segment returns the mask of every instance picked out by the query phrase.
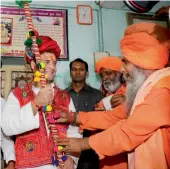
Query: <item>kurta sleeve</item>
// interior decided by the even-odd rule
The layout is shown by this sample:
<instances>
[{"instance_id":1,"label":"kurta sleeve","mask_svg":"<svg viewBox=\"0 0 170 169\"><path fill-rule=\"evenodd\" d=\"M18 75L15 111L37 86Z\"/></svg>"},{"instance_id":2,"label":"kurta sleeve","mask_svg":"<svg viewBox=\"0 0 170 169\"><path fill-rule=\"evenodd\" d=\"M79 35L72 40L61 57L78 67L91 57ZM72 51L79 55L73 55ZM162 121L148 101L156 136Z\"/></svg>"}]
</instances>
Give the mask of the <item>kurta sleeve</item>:
<instances>
[{"instance_id":1,"label":"kurta sleeve","mask_svg":"<svg viewBox=\"0 0 170 169\"><path fill-rule=\"evenodd\" d=\"M4 110L2 116L2 128L4 133L8 136L16 135L30 131L34 129L39 128L39 116L38 112L34 117L32 107L30 102L21 108L19 102L12 92L11 92L9 96L5 105Z\"/></svg>"},{"instance_id":2,"label":"kurta sleeve","mask_svg":"<svg viewBox=\"0 0 170 169\"><path fill-rule=\"evenodd\" d=\"M152 90L144 100L142 104L138 105L134 110L133 115L129 116L128 120L123 120L118 123L110 128L100 133L90 137L89 140L90 145L92 149L94 149L101 159L106 155L106 156L110 156L118 154L122 152L129 151L133 150L136 147L141 144L153 134L155 130L159 129L160 127L169 126L170 126L170 91L166 88L159 88L161 89L156 89Z\"/></svg>"},{"instance_id":3,"label":"kurta sleeve","mask_svg":"<svg viewBox=\"0 0 170 169\"><path fill-rule=\"evenodd\" d=\"M125 110L125 106L123 103L112 110L106 111L102 111L86 112L79 112L79 118L81 122L82 123L81 128L91 130L103 129L107 129L112 126L114 125L121 120L126 118L127 116Z\"/></svg>"}]
</instances>

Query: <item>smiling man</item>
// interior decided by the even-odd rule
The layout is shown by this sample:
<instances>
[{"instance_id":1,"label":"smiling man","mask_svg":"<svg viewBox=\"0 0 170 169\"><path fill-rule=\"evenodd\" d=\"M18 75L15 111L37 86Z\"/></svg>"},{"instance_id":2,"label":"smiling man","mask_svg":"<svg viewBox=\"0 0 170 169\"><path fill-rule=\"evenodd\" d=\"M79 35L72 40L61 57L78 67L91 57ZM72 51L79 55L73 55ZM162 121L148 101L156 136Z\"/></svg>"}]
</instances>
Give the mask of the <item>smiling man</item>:
<instances>
[{"instance_id":1,"label":"smiling man","mask_svg":"<svg viewBox=\"0 0 170 169\"><path fill-rule=\"evenodd\" d=\"M96 62L96 73L99 74L100 77L102 82L102 86L106 92L106 97L101 101L96 106L95 110L109 110L125 102L125 92L126 88L124 83L122 81L122 73L120 72L123 64L121 58L113 56L110 57L105 57Z\"/></svg>"},{"instance_id":2,"label":"smiling man","mask_svg":"<svg viewBox=\"0 0 170 169\"><path fill-rule=\"evenodd\" d=\"M2 118L2 127L5 134L9 136L16 135L15 149L16 153L16 168L21 168L26 169L30 168L39 169L56 169L56 166L53 165L51 159L54 154L52 151L53 142L51 133L46 122L45 114L42 107L52 103L56 108L52 111L60 111L59 107L61 106L70 111L75 111L73 103L69 95L66 91L61 90L55 85L54 81L54 77L56 73L56 67L57 59L60 55L61 51L56 41L46 36L38 36L43 41L39 46L39 51L41 55L41 60L45 65L45 73L47 76L47 86L43 88L40 87L40 81L33 81L32 83L17 87L10 93L4 108L4 112ZM30 49L26 47L26 58L34 72L38 69L36 69L35 57L32 53ZM78 158L69 155L67 159L64 163L64 169L72 169L77 166L74 166L74 161L77 162ZM66 132L68 136L81 137L81 136L78 132L78 128L74 126L69 125ZM63 131L58 130L61 135Z\"/></svg>"}]
</instances>

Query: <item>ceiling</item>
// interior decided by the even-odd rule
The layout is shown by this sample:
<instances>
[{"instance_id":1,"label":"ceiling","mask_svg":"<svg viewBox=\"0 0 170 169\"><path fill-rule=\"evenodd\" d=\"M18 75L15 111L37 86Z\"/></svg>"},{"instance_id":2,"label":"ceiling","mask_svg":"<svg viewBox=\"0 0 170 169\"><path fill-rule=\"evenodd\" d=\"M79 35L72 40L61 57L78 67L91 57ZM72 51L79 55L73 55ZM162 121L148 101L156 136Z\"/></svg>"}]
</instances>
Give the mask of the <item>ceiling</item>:
<instances>
[{"instance_id":1,"label":"ceiling","mask_svg":"<svg viewBox=\"0 0 170 169\"><path fill-rule=\"evenodd\" d=\"M102 7L105 8L117 9L124 10L128 10L129 8L124 4L123 0L121 1L107 1L104 0L100 1ZM156 11L163 6L168 6L170 5L170 1L166 0L165 2L165 0L161 0L158 4L155 5L151 11L151 12L155 12Z\"/></svg>"}]
</instances>

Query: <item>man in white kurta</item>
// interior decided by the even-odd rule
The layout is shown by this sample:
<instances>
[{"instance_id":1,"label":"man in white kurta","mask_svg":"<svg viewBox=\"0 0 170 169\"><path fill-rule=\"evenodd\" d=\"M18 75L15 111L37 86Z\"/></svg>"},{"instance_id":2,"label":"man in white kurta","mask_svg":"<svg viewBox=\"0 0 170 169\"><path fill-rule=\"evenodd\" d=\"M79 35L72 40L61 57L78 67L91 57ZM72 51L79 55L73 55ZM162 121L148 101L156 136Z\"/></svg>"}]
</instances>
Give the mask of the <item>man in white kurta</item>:
<instances>
[{"instance_id":1,"label":"man in white kurta","mask_svg":"<svg viewBox=\"0 0 170 169\"><path fill-rule=\"evenodd\" d=\"M30 91L34 93L35 96L34 99L25 104L26 105L21 106L21 100L16 97L16 93L14 91L10 93L5 106L4 111L2 118L2 127L5 134L9 136L13 135L25 134L26 135L33 131L40 131L42 127L40 124L42 123L41 117L37 107L41 107L52 103L54 97L54 92L56 91L53 81L56 71L56 65L57 59L60 54L60 50L57 42L50 38L44 36L40 36L42 43L39 47L39 50L41 54L41 60L45 65L45 72L47 76L47 87L41 89L38 81L36 86L34 82L31 86L32 90L27 88L22 94L22 97L25 97L27 99ZM22 155L22 162L19 168L50 169L56 169L57 167L50 164L51 162L43 162L43 156L40 152L36 152L42 157L39 163L34 165L34 163L29 165L28 158L29 160L29 153L26 151L27 155ZM69 154L67 159L64 163L64 169L71 169L76 168L76 163L77 165L78 158L70 155ZM83 136L78 132L78 128L74 126L70 125L67 131L67 136L79 138ZM45 114L43 112L43 116L45 123L45 127L47 132L47 136L50 141L50 131L46 122L45 118ZM72 101L70 98L70 102L67 108L71 111L75 111L75 109ZM34 71L35 65L34 59L29 63ZM22 167L22 165L27 159L27 167ZM38 147L40 145L36 145L33 150L34 152L37 151L36 146ZM35 138L34 140L35 134L31 142L36 142ZM27 144L27 137L25 137L26 141ZM23 144L24 148L25 148L25 143ZM22 151L18 151L22 153L25 149ZM21 147L19 144L19 150ZM43 151L40 148L39 151ZM37 155L36 158L40 158ZM34 157L31 156L32 160ZM40 141L41 143L45 141ZM20 135L21 139L22 135ZM45 140L46 138L42 139ZM50 51L47 50L50 49ZM26 56L29 57L29 55ZM32 151L29 152L32 153ZM44 126L44 121L43 124ZM17 150L16 153L17 154Z\"/></svg>"},{"instance_id":2,"label":"man in white kurta","mask_svg":"<svg viewBox=\"0 0 170 169\"><path fill-rule=\"evenodd\" d=\"M15 167L15 159L16 161L15 152L14 144L13 140L10 139L10 137L6 136L1 129L1 145L2 151L4 155L4 159L6 160L7 168L10 169L14 169ZM4 100L1 96L1 112L0 116L2 114L5 104L5 98Z\"/></svg>"}]
</instances>

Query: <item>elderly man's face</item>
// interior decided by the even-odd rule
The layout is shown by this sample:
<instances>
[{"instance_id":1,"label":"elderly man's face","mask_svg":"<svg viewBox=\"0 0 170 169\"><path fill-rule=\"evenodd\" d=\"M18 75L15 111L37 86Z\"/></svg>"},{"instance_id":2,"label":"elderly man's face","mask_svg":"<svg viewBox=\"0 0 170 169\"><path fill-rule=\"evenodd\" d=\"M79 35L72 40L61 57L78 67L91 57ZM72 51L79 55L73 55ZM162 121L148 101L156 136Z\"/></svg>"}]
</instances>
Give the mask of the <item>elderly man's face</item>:
<instances>
[{"instance_id":1,"label":"elderly man's face","mask_svg":"<svg viewBox=\"0 0 170 169\"><path fill-rule=\"evenodd\" d=\"M101 67L99 74L101 78L103 86L107 92L112 93L113 93L121 86L120 79L120 74L117 72L110 69L102 68Z\"/></svg>"},{"instance_id":2,"label":"elderly man's face","mask_svg":"<svg viewBox=\"0 0 170 169\"><path fill-rule=\"evenodd\" d=\"M101 78L102 82L109 80L110 80L114 81L116 76L116 71L110 70L112 69L101 68L99 74Z\"/></svg>"}]
</instances>

